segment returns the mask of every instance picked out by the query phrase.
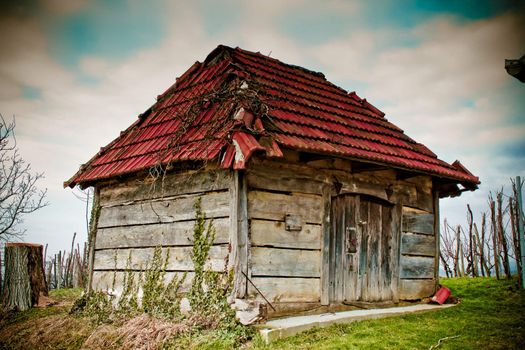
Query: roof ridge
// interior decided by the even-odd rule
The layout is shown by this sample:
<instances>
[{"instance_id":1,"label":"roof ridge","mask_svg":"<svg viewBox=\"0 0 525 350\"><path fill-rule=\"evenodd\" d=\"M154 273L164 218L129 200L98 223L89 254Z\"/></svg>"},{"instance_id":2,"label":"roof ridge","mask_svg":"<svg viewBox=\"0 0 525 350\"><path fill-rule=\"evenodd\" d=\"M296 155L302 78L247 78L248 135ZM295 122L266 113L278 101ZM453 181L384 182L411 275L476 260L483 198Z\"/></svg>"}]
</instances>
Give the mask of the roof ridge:
<instances>
[{"instance_id":1,"label":"roof ridge","mask_svg":"<svg viewBox=\"0 0 525 350\"><path fill-rule=\"evenodd\" d=\"M303 72L309 75L313 75L321 78L325 81L328 82L325 76L322 72L314 71L298 65L295 65L284 62L276 58L270 56L271 52L269 55L264 55L258 51L259 52L254 52L237 47L233 50L235 51L250 55L252 55L260 57L271 60L278 63Z\"/></svg>"},{"instance_id":2,"label":"roof ridge","mask_svg":"<svg viewBox=\"0 0 525 350\"><path fill-rule=\"evenodd\" d=\"M300 79L301 78L305 80L310 81L316 84L323 90L328 91L335 94L335 91L328 89L330 87L337 91L341 96L345 96L348 92L345 90L333 84L326 84L329 82L325 79L322 79L321 81L313 79L308 75L300 75ZM251 61L251 66L255 69L262 69L268 71L267 67L258 68L260 67L254 67L255 64L261 65L261 63L256 61L251 57L242 56L247 60ZM292 75L291 73L284 70L280 68L275 68L283 74ZM277 60L274 60L279 64L286 66L292 66ZM292 80L299 80L296 78L292 78ZM248 63L242 62L240 64L246 64ZM290 67L294 70L296 68ZM261 56L264 57L266 56Z\"/></svg>"}]
</instances>

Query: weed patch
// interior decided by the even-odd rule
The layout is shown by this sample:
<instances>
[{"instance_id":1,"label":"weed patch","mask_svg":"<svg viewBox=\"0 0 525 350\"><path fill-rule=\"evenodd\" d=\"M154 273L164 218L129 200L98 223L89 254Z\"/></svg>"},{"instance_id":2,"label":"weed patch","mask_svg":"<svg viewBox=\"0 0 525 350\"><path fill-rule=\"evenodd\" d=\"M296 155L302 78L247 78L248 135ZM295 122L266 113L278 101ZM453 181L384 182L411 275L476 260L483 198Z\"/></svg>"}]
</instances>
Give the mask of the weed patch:
<instances>
[{"instance_id":1,"label":"weed patch","mask_svg":"<svg viewBox=\"0 0 525 350\"><path fill-rule=\"evenodd\" d=\"M164 256L161 246L156 248L152 259L136 280L131 270L131 254L128 258L128 271L125 275L121 293L119 297L114 296L116 276L114 276L111 290L89 292L76 300L71 310L72 315L90 319L98 328L87 340L85 346L89 347L110 348L114 347L129 348L152 348L164 343L166 348L178 348L190 344L197 339L211 339L237 346L251 338L254 332L252 328L241 325L235 318L235 312L226 301L232 289L233 272L227 270L226 260L224 271L213 271L206 268L210 250L215 240L215 231L212 220L207 221L201 209L200 197L194 204L195 218L191 257L194 268L194 275L188 292L184 296L182 286L187 277L186 273L179 277L175 276L166 284L166 271L169 260L169 249ZM180 310L181 298L185 296L188 300L191 310L183 316Z\"/></svg>"}]
</instances>

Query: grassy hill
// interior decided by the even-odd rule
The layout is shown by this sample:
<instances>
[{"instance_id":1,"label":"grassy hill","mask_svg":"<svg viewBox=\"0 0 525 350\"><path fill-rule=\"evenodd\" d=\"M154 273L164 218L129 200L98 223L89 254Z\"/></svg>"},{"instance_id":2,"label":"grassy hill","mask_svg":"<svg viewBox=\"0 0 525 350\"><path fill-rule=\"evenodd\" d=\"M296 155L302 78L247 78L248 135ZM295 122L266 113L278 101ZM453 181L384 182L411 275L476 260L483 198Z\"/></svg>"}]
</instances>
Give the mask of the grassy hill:
<instances>
[{"instance_id":1,"label":"grassy hill","mask_svg":"<svg viewBox=\"0 0 525 350\"><path fill-rule=\"evenodd\" d=\"M241 347L251 349L427 349L438 344L441 338L440 349L525 349L525 292L518 290L516 280L501 280L477 278L463 278L461 279L443 279L442 283L452 290L453 295L460 298L461 302L458 306L435 312L416 314L344 325L336 325L328 328L311 330L297 336L266 345L257 337ZM107 350L120 348L123 344L122 333L116 333L116 325L102 324L97 325L81 317L69 316L68 311L71 303L80 294L79 290L62 290L51 293L58 305L42 309L33 309L22 313L1 315L0 324L0 349L67 349L96 348L102 344ZM235 335L212 332L200 331L186 334L179 338L157 343L158 348L228 349L233 347Z\"/></svg>"}]
</instances>

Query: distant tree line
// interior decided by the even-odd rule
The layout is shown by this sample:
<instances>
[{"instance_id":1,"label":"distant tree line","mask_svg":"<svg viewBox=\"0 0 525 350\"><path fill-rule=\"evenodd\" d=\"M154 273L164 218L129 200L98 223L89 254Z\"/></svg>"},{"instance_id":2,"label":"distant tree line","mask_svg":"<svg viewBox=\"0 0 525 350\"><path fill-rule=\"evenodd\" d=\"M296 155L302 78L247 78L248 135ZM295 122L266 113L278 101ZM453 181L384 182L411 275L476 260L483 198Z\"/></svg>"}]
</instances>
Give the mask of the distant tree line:
<instances>
[{"instance_id":1,"label":"distant tree line","mask_svg":"<svg viewBox=\"0 0 525 350\"><path fill-rule=\"evenodd\" d=\"M441 232L441 245L440 260L447 277L459 277L463 276L482 277L496 276L498 278L511 278L511 266L515 266L521 279L520 243L518 233L519 217L520 213L517 206L518 186L512 179L512 190L510 194L505 194L503 188L488 195L488 210L481 213L481 222L474 222L473 215L470 205L467 205L467 223L466 227L459 225L450 225L445 218Z\"/></svg>"}]
</instances>

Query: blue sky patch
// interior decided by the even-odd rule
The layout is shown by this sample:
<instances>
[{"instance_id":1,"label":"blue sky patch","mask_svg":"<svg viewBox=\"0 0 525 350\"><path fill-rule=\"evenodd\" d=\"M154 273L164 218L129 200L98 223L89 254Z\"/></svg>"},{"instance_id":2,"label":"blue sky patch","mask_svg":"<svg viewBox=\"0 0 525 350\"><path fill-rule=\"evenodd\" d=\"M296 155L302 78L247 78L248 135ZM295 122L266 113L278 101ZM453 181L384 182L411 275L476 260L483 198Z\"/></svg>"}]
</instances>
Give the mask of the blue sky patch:
<instances>
[{"instance_id":1,"label":"blue sky patch","mask_svg":"<svg viewBox=\"0 0 525 350\"><path fill-rule=\"evenodd\" d=\"M164 39L165 31L162 10L155 3L143 2L134 2L130 4L123 0L105 2L99 1L92 3L91 6L77 13L60 18L52 25L52 46L53 52L57 59L70 68L75 67L84 56L97 56L112 60L122 59L144 48L157 46Z\"/></svg>"},{"instance_id":2,"label":"blue sky patch","mask_svg":"<svg viewBox=\"0 0 525 350\"><path fill-rule=\"evenodd\" d=\"M372 28L378 28L388 26L407 28L413 27L438 15L451 15L466 20L477 20L491 17L509 10L518 10L522 7L519 1L505 0L465 0L457 1L427 0L423 1L413 0L396 1L386 0L376 0L366 7L364 13L368 25Z\"/></svg>"},{"instance_id":3,"label":"blue sky patch","mask_svg":"<svg viewBox=\"0 0 525 350\"><path fill-rule=\"evenodd\" d=\"M42 94L41 90L35 87L23 85L21 88L21 92L22 96L24 99L35 100L40 98Z\"/></svg>"}]
</instances>

